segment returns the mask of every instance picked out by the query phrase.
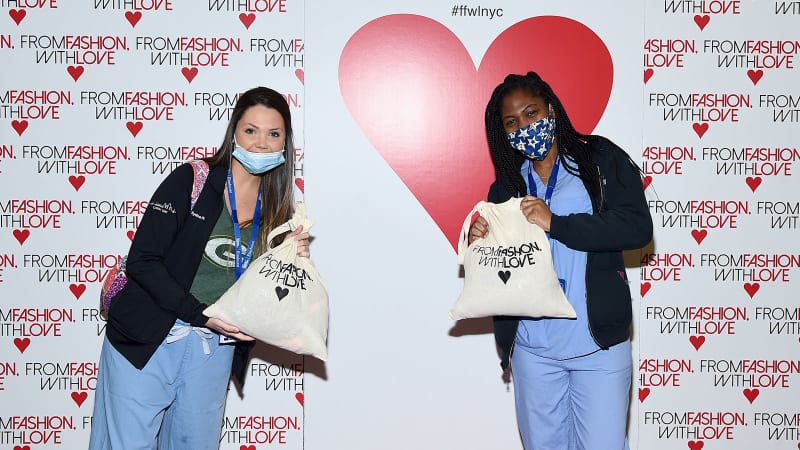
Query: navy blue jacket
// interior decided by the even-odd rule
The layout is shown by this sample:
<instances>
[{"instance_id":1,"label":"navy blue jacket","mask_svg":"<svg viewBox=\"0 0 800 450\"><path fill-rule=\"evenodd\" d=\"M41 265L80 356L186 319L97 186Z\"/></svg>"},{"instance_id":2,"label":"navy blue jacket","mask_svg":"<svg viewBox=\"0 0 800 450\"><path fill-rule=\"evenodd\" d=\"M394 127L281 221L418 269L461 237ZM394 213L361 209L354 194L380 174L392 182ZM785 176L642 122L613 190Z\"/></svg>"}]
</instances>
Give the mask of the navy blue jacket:
<instances>
[{"instance_id":1,"label":"navy blue jacket","mask_svg":"<svg viewBox=\"0 0 800 450\"><path fill-rule=\"evenodd\" d=\"M642 248L651 241L653 227L650 212L645 198L639 169L624 151L608 139L598 136L590 139L593 161L600 175L600 193L592 199L593 214L572 214L565 216L552 215L550 236L574 250L587 252L586 281L586 300L590 333L597 344L603 349L629 339L632 316L631 296L625 269L622 251ZM494 320L494 333L501 357L501 366L504 370L508 368L520 317L496 316ZM505 180L497 179L490 187L488 201L501 204L513 196ZM587 192L593 191L586 185Z\"/></svg>"}]
</instances>

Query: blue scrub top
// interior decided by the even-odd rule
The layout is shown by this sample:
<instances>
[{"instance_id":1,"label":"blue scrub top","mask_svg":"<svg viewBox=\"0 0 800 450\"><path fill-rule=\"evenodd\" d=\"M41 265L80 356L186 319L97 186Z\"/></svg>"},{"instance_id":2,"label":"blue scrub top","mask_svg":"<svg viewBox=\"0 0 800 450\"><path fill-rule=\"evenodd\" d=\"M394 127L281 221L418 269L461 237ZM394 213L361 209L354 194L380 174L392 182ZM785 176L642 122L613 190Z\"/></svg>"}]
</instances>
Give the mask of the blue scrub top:
<instances>
[{"instance_id":1,"label":"blue scrub top","mask_svg":"<svg viewBox=\"0 0 800 450\"><path fill-rule=\"evenodd\" d=\"M558 360L568 359L589 354L600 349L590 334L587 317L585 276L587 257L586 252L576 251L555 240L550 239L551 249L555 270L559 278L565 281L567 299L576 311L577 319L521 319L517 332L516 346L542 357ZM561 216L578 213L592 214L591 200L580 178L569 172L562 166L558 172L550 206L552 213ZM523 165L521 171L524 180L528 183L528 175L531 171L536 185L536 191L542 199L547 188L533 169L531 160L527 160ZM576 167L573 162L569 162L570 167Z\"/></svg>"}]
</instances>

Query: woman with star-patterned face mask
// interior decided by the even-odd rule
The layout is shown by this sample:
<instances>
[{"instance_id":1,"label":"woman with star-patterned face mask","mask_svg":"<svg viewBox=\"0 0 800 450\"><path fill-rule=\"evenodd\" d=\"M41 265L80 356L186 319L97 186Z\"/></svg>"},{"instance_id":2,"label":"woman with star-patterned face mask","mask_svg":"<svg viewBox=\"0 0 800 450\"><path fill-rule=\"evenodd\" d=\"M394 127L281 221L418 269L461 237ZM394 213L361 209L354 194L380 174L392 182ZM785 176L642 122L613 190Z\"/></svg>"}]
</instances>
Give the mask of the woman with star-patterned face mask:
<instances>
[{"instance_id":1,"label":"woman with star-patterned face mask","mask_svg":"<svg viewBox=\"0 0 800 450\"><path fill-rule=\"evenodd\" d=\"M581 134L574 129L562 104L549 85L535 72L524 75L509 75L494 91L486 107L485 126L496 177L489 189L488 200L499 204L513 197L522 197L520 214L549 234L554 266L565 295L577 313L577 319L536 318L498 316L494 318L495 338L501 354L501 366L507 376L513 376L518 426L526 450L584 449L627 450L626 427L632 371L630 332L632 315L631 300L622 251L641 248L652 240L652 221L643 191L640 170L625 152L609 140L600 136ZM481 238L488 232L488 222L479 216L469 230L469 243Z\"/></svg>"}]
</instances>

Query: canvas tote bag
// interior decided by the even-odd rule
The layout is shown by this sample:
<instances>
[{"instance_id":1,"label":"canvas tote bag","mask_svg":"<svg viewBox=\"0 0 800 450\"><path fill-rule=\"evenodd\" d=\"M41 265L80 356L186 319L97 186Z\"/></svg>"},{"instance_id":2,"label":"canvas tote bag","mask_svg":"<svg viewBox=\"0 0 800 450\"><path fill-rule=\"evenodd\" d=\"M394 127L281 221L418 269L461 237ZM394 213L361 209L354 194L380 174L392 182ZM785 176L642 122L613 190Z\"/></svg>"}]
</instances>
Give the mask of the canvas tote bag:
<instances>
[{"instance_id":1,"label":"canvas tote bag","mask_svg":"<svg viewBox=\"0 0 800 450\"><path fill-rule=\"evenodd\" d=\"M326 343L328 328L329 310L327 290L312 261L307 257L297 256L297 241L287 236L281 244L270 249L251 262L237 281L222 295L218 301L204 310L204 315L217 318L234 325L243 332L259 340L299 354L311 355L323 361L328 360ZM297 202L293 217L287 222L273 230L268 236L268 241L281 234L295 229L301 225L306 233L314 223L307 218L306 208L304 202Z\"/></svg>"},{"instance_id":2,"label":"canvas tote bag","mask_svg":"<svg viewBox=\"0 0 800 450\"><path fill-rule=\"evenodd\" d=\"M540 227L527 221L520 208L521 198L513 198L503 203L497 204L481 201L471 211L464 222L458 245L458 262L464 266L464 287L449 315L451 320L502 315L531 317L576 318L576 313L567 300L555 272L548 237ZM489 228L487 235L468 246L467 242L472 216L476 211L488 222Z\"/></svg>"}]
</instances>

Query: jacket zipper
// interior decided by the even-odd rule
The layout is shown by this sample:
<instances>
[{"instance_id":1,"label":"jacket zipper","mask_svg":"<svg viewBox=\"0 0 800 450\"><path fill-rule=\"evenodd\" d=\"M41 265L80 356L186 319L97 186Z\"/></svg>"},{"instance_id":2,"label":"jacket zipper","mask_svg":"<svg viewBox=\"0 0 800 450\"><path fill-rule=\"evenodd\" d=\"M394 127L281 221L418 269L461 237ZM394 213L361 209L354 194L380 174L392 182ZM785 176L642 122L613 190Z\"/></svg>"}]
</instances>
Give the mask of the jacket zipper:
<instances>
[{"instance_id":1,"label":"jacket zipper","mask_svg":"<svg viewBox=\"0 0 800 450\"><path fill-rule=\"evenodd\" d=\"M594 333L590 316L589 301L589 273L591 265L588 263L591 256L591 251L587 255L587 261L585 273L585 300L587 307L587 315L588 327L591 337L599 347L606 348L599 342ZM599 165L595 165L598 173L598 180L600 191L600 201L596 209L595 213L599 212L602 208L604 203L604 198L605 180L601 173Z\"/></svg>"}]
</instances>

